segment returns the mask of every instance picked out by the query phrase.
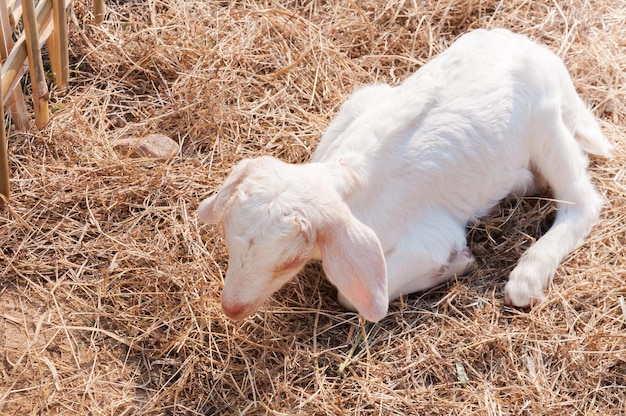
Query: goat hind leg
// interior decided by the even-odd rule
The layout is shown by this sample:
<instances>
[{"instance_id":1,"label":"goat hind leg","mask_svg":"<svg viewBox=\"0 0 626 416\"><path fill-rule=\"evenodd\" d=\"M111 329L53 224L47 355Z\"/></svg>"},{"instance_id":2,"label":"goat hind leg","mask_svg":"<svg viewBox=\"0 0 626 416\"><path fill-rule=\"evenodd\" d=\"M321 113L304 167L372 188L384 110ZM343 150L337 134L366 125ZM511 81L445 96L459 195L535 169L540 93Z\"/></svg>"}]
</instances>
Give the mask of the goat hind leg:
<instances>
[{"instance_id":1,"label":"goat hind leg","mask_svg":"<svg viewBox=\"0 0 626 416\"><path fill-rule=\"evenodd\" d=\"M535 152L531 156L536 167L551 187L557 202L557 216L551 228L528 249L512 272L505 287L505 303L518 307L529 307L541 302L545 299L544 289L547 289L558 266L567 255L580 245L598 219L603 200L591 182L586 172L587 160L575 139L561 122L555 124L552 134L544 136L539 146L534 146Z\"/></svg>"}]
</instances>

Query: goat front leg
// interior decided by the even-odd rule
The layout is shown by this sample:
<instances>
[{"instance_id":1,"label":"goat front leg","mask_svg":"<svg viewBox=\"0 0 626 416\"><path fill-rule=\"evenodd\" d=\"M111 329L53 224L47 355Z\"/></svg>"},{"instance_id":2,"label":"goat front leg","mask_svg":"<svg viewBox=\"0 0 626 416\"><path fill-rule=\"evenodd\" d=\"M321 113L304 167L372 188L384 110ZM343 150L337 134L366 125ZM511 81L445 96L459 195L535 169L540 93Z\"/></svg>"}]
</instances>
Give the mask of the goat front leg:
<instances>
[{"instance_id":1,"label":"goat front leg","mask_svg":"<svg viewBox=\"0 0 626 416\"><path fill-rule=\"evenodd\" d=\"M435 255L431 257L422 251L418 252L398 251L388 259L389 296L391 301L405 295L429 289L439 285L452 278L464 275L475 268L477 262L463 241L462 246L454 246L440 250L444 257Z\"/></svg>"},{"instance_id":2,"label":"goat front leg","mask_svg":"<svg viewBox=\"0 0 626 416\"><path fill-rule=\"evenodd\" d=\"M406 236L395 246L387 251L386 256L389 301L393 301L401 296L432 288L454 277L463 275L475 268L476 262L466 243L464 228L451 223L444 228L440 222L435 229L431 225L419 227L419 231ZM338 297L339 303L349 310L356 310L345 295L339 292ZM435 236L441 236L446 235L449 239L431 238Z\"/></svg>"},{"instance_id":3,"label":"goat front leg","mask_svg":"<svg viewBox=\"0 0 626 416\"><path fill-rule=\"evenodd\" d=\"M442 212L431 215L420 224L413 226L403 238L386 256L388 276L388 291L390 300L394 300L400 296L432 288L451 278L465 274L475 267L475 260L467 245L464 225L458 224Z\"/></svg>"},{"instance_id":4,"label":"goat front leg","mask_svg":"<svg viewBox=\"0 0 626 416\"><path fill-rule=\"evenodd\" d=\"M389 298L390 302L402 296L434 287L456 276L460 276L475 268L476 261L467 247L459 251L455 249L450 255L449 262L443 264L421 260L407 252L397 254L388 259ZM343 293L338 292L338 302L348 310L357 311L354 306ZM424 270L424 265L430 263Z\"/></svg>"}]
</instances>

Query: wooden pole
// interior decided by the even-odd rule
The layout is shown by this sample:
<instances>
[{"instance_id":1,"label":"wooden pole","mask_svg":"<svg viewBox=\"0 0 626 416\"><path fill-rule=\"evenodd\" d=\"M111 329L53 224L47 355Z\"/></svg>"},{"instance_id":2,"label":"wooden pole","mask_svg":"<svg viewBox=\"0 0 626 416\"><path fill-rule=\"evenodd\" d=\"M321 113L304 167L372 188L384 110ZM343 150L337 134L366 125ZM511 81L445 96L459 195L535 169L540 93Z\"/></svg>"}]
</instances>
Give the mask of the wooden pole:
<instances>
[{"instance_id":1,"label":"wooden pole","mask_svg":"<svg viewBox=\"0 0 626 416\"><path fill-rule=\"evenodd\" d=\"M93 0L94 6L94 10L95 22L96 24L100 24L104 20L105 10L104 0Z\"/></svg>"},{"instance_id":2,"label":"wooden pole","mask_svg":"<svg viewBox=\"0 0 626 416\"><path fill-rule=\"evenodd\" d=\"M48 48L48 53L50 65L51 70L55 79L58 80L61 71L60 54L57 45L57 38L55 37L56 27L46 41L46 44ZM54 10L53 13L54 16Z\"/></svg>"},{"instance_id":3,"label":"wooden pole","mask_svg":"<svg viewBox=\"0 0 626 416\"><path fill-rule=\"evenodd\" d=\"M8 150L5 132L4 117L4 111L2 106L0 105L0 207L5 205L10 196L9 173ZM0 103L2 102L2 92L0 88Z\"/></svg>"},{"instance_id":4,"label":"wooden pole","mask_svg":"<svg viewBox=\"0 0 626 416\"><path fill-rule=\"evenodd\" d=\"M35 112L35 121L37 128L42 129L49 120L48 103L48 92L42 58L39 47L34 0L23 0L22 5L24 10L23 17L23 21L26 37L30 72L33 97L33 105Z\"/></svg>"},{"instance_id":5,"label":"wooden pole","mask_svg":"<svg viewBox=\"0 0 626 416\"><path fill-rule=\"evenodd\" d=\"M54 39L54 46L57 64L58 64L58 71L55 75L56 84L61 88L66 88L69 80L69 56L67 38L68 40L66 12L66 5L65 0L52 0L54 30L49 39Z\"/></svg>"}]
</instances>

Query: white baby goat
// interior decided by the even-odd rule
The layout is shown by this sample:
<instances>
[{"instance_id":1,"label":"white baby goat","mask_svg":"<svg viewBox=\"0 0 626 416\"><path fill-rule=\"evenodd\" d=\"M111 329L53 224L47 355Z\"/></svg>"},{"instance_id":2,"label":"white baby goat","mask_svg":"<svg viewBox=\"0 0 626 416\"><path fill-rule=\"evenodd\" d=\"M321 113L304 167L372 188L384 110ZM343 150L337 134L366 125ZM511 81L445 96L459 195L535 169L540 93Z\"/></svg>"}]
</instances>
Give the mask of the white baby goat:
<instances>
[{"instance_id":1,"label":"white baby goat","mask_svg":"<svg viewBox=\"0 0 626 416\"><path fill-rule=\"evenodd\" d=\"M552 187L558 211L554 225L526 252L512 272L505 288L505 302L523 308L541 301L554 273L563 258L581 243L599 217L602 200L586 173L587 160L583 151L609 157L611 148L594 118L577 95L566 68L555 54L522 36L500 29L474 31L459 38L453 45L398 86L374 85L357 90L346 102L323 136L310 164L292 165L268 156L244 160L235 166L219 192L202 202L197 213L204 223L222 223L230 256L222 297L223 312L233 320L250 316L274 292L295 276L310 259L321 258L327 278L337 287L341 304L362 314L367 320L378 321L386 315L389 302L405 294L430 288L473 267L475 261L467 247L465 227L472 220L483 215L509 193L521 194L532 187L537 173Z\"/></svg>"}]
</instances>

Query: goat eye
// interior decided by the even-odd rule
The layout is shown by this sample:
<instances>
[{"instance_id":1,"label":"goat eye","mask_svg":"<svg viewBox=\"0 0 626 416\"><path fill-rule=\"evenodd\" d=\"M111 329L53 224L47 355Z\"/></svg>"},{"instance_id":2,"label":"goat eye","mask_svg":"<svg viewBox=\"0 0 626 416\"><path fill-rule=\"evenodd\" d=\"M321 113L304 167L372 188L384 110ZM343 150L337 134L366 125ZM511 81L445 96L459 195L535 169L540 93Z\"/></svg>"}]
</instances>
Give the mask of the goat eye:
<instances>
[{"instance_id":1,"label":"goat eye","mask_svg":"<svg viewBox=\"0 0 626 416\"><path fill-rule=\"evenodd\" d=\"M297 258L290 259L283 263L274 270L274 275L279 275L288 271L291 270L301 267L305 261L306 260L300 257L295 257Z\"/></svg>"}]
</instances>

